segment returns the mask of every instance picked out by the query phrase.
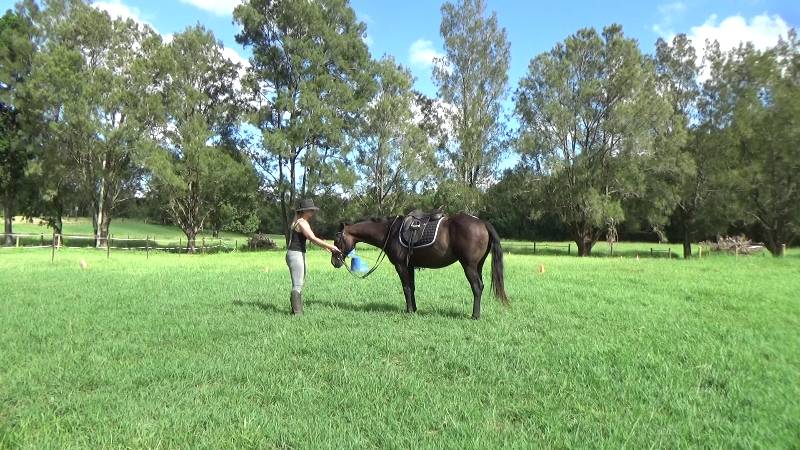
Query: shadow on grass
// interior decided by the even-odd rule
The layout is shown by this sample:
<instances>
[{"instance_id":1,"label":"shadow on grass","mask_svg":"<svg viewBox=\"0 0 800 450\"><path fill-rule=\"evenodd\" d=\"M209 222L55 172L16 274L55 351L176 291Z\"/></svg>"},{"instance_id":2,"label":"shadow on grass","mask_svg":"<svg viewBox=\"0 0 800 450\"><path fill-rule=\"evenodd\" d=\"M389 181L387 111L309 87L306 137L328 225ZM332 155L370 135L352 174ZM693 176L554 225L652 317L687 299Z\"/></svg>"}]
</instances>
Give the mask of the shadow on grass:
<instances>
[{"instance_id":1,"label":"shadow on grass","mask_svg":"<svg viewBox=\"0 0 800 450\"><path fill-rule=\"evenodd\" d=\"M280 312L280 310L274 305L258 301L253 301L245 302L236 300L238 301L233 301L233 305L243 307L241 306L248 307L253 307L258 308L264 311L271 312Z\"/></svg>"},{"instance_id":2,"label":"shadow on grass","mask_svg":"<svg viewBox=\"0 0 800 450\"><path fill-rule=\"evenodd\" d=\"M388 313L407 314L405 310L405 304L392 304L379 302L359 303L352 303L340 301L311 301L307 304L321 306L355 312L382 313ZM418 306L418 310L416 314L423 316L435 316L446 317L454 319L464 319L470 317L471 311L466 312L453 309L432 308L428 309L422 308Z\"/></svg>"},{"instance_id":3,"label":"shadow on grass","mask_svg":"<svg viewBox=\"0 0 800 450\"><path fill-rule=\"evenodd\" d=\"M402 311L397 305L377 302L363 303L352 303L340 301L321 301L311 300L306 303L310 305L317 305L331 308L357 312L398 312Z\"/></svg>"}]
</instances>

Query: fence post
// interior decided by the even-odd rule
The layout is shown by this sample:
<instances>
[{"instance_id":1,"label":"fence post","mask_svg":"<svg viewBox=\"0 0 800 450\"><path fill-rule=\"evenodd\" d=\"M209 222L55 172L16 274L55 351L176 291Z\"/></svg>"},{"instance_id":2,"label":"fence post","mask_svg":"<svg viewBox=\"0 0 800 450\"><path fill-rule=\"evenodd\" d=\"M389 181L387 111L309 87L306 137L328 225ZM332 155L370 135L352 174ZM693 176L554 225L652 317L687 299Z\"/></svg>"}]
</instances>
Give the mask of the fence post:
<instances>
[{"instance_id":1,"label":"fence post","mask_svg":"<svg viewBox=\"0 0 800 450\"><path fill-rule=\"evenodd\" d=\"M700 245L698 245L698 258L702 258L702 246Z\"/></svg>"},{"instance_id":2,"label":"fence post","mask_svg":"<svg viewBox=\"0 0 800 450\"><path fill-rule=\"evenodd\" d=\"M568 243L568 255L572 254L571 253L571 243Z\"/></svg>"},{"instance_id":3,"label":"fence post","mask_svg":"<svg viewBox=\"0 0 800 450\"><path fill-rule=\"evenodd\" d=\"M18 247L19 247L20 235L16 235L16 242L15 246Z\"/></svg>"},{"instance_id":4,"label":"fence post","mask_svg":"<svg viewBox=\"0 0 800 450\"><path fill-rule=\"evenodd\" d=\"M203 236L202 238L202 253L204 254L206 250L205 238Z\"/></svg>"},{"instance_id":5,"label":"fence post","mask_svg":"<svg viewBox=\"0 0 800 450\"><path fill-rule=\"evenodd\" d=\"M111 246L113 243L113 236L112 234L108 234L106 239L107 253L107 259L110 258L110 250Z\"/></svg>"},{"instance_id":6,"label":"fence post","mask_svg":"<svg viewBox=\"0 0 800 450\"><path fill-rule=\"evenodd\" d=\"M54 229L53 236L52 244L51 259L51 263L55 262L54 261L55 250L56 234Z\"/></svg>"},{"instance_id":7,"label":"fence post","mask_svg":"<svg viewBox=\"0 0 800 450\"><path fill-rule=\"evenodd\" d=\"M146 259L149 259L149 249L150 237L151 236L147 235L146 242Z\"/></svg>"},{"instance_id":8,"label":"fence post","mask_svg":"<svg viewBox=\"0 0 800 450\"><path fill-rule=\"evenodd\" d=\"M668 248L668 259L671 259L672 255L671 250L671 248Z\"/></svg>"},{"instance_id":9,"label":"fence post","mask_svg":"<svg viewBox=\"0 0 800 450\"><path fill-rule=\"evenodd\" d=\"M610 247L610 256L613 257L613 244L611 244Z\"/></svg>"},{"instance_id":10,"label":"fence post","mask_svg":"<svg viewBox=\"0 0 800 450\"><path fill-rule=\"evenodd\" d=\"M40 234L40 246L43 246L43 234Z\"/></svg>"},{"instance_id":11,"label":"fence post","mask_svg":"<svg viewBox=\"0 0 800 450\"><path fill-rule=\"evenodd\" d=\"M782 249L781 256L786 256L786 244L784 244L786 243L782 244Z\"/></svg>"},{"instance_id":12,"label":"fence post","mask_svg":"<svg viewBox=\"0 0 800 450\"><path fill-rule=\"evenodd\" d=\"M652 247L650 250L651 258L653 255L654 252Z\"/></svg>"},{"instance_id":13,"label":"fence post","mask_svg":"<svg viewBox=\"0 0 800 450\"><path fill-rule=\"evenodd\" d=\"M179 254L179 257L181 253L182 241L182 237L179 237L178 256Z\"/></svg>"},{"instance_id":14,"label":"fence post","mask_svg":"<svg viewBox=\"0 0 800 450\"><path fill-rule=\"evenodd\" d=\"M537 248L536 246L536 242L534 242L533 245L533 253L535 256Z\"/></svg>"}]
</instances>

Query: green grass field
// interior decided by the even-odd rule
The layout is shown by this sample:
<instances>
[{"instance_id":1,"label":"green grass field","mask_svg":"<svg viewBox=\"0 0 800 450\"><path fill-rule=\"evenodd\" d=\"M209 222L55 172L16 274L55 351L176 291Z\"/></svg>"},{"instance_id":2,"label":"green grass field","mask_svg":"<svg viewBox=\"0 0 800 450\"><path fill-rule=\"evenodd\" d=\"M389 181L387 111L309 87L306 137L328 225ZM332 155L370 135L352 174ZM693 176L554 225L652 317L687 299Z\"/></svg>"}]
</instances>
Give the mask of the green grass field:
<instances>
[{"instance_id":1,"label":"green grass field","mask_svg":"<svg viewBox=\"0 0 800 450\"><path fill-rule=\"evenodd\" d=\"M354 280L344 269L334 270L325 251L310 251L304 317L289 316L289 275L281 251L187 256L154 252L112 252L110 259L102 249L57 250L53 264L48 249L1 249L0 254L2 307L0 322L0 448L635 448L798 448L800 438L800 258L793 252L787 258L714 256L692 261L657 258L582 258L514 253L505 255L506 287L512 307L505 308L486 292L481 321L471 321L471 291L459 266L417 272L417 315L406 314L400 282L387 262L366 280ZM373 249L357 249L370 266L379 253ZM651 247L644 244L627 249L632 254Z\"/></svg>"},{"instance_id":2,"label":"green grass field","mask_svg":"<svg viewBox=\"0 0 800 450\"><path fill-rule=\"evenodd\" d=\"M159 239L177 239L185 236L181 230L174 226L165 226L157 224L145 223L137 219L112 219L108 232L120 238L139 238L143 239L149 236ZM63 219L63 234L68 235L93 235L92 218L79 217ZM41 234L52 236L53 229L45 225L38 219L34 219L33 223L24 220L20 217L16 217L13 226L13 232L23 234ZM231 239L242 238L241 234L226 232L221 232L220 237L224 239ZM211 237L210 229L203 233L199 233L198 237Z\"/></svg>"},{"instance_id":3,"label":"green grass field","mask_svg":"<svg viewBox=\"0 0 800 450\"><path fill-rule=\"evenodd\" d=\"M148 247L169 248L186 248L186 236L178 227L146 223L136 219L113 219L109 228L113 248L137 248L144 249ZM13 225L13 232L19 235L19 242L14 244L21 246L46 246L51 245L53 238L53 228L46 226L41 220L36 219L31 223L17 216ZM70 247L90 247L94 245L93 234L93 227L91 218L77 217L79 218L64 218L63 223L63 245ZM204 243L209 247L221 248L228 251L245 245L249 237L241 234L221 231L218 238L213 238L210 229L197 234L196 245L199 249ZM279 236L269 236L275 239Z\"/></svg>"}]
</instances>

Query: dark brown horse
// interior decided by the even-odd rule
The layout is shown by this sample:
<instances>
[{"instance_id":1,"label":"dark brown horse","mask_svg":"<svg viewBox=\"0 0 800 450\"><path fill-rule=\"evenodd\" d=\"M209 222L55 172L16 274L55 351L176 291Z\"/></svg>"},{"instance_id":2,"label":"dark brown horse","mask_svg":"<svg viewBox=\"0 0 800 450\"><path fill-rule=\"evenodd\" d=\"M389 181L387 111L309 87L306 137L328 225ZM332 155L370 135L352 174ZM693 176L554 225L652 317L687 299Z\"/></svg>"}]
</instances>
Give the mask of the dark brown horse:
<instances>
[{"instance_id":1,"label":"dark brown horse","mask_svg":"<svg viewBox=\"0 0 800 450\"><path fill-rule=\"evenodd\" d=\"M395 268L401 280L406 301L407 313L416 312L414 268L442 268L460 261L474 296L472 318L479 319L481 298L484 287L482 276L483 265L490 251L492 252L491 286L494 294L505 306L509 304L504 288L503 255L499 237L492 225L474 216L463 214L442 217L432 245L422 248L415 248L409 255L409 249L402 244L399 237L406 217L398 216L360 220L341 224L334 243L342 251L332 255L331 261L334 267L338 268L345 264L343 255L348 255L359 241L383 250ZM431 227L436 225L432 222L427 225Z\"/></svg>"}]
</instances>

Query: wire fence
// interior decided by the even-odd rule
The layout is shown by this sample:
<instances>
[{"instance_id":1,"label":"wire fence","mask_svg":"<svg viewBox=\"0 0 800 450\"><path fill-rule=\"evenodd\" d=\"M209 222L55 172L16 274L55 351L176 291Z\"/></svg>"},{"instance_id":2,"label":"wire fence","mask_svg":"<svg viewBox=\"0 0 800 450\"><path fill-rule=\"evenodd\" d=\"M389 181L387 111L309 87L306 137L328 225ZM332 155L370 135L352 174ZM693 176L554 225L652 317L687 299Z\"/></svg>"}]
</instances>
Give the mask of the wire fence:
<instances>
[{"instance_id":1,"label":"wire fence","mask_svg":"<svg viewBox=\"0 0 800 450\"><path fill-rule=\"evenodd\" d=\"M56 249L66 248L71 249L93 248L106 251L109 258L111 251L129 250L144 251L149 259L149 251L161 251L180 254L190 252L190 247L188 239L180 238L176 239L156 239L154 235L143 238L118 237L111 234L106 238L95 235L89 235L29 233L12 233L11 235L12 246L4 246L0 248L23 248L32 249L51 248L54 253ZM203 253L234 252L238 247L238 240L200 237L194 241L194 253ZM0 233L5 243L6 233Z\"/></svg>"}]
</instances>

